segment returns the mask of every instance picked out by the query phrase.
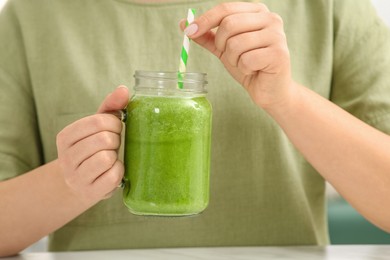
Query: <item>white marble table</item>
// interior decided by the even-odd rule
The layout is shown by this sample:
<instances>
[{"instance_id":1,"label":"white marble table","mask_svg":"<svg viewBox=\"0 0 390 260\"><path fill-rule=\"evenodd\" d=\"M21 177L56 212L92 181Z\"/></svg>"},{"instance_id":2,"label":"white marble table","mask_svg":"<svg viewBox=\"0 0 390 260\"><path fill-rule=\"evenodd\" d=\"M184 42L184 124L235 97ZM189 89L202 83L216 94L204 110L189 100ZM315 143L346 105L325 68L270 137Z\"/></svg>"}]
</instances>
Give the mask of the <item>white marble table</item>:
<instances>
[{"instance_id":1,"label":"white marble table","mask_svg":"<svg viewBox=\"0 0 390 260\"><path fill-rule=\"evenodd\" d=\"M2 258L0 259L15 260L71 260L76 259L99 260L125 260L139 259L142 260L154 259L169 260L200 260L204 259L223 260L238 260L263 259L297 259L301 260L332 259L343 260L354 259L390 259L390 245L345 245L337 246L317 247L313 246L285 247L248 247L204 248L186 248L164 249L154 249L120 250L98 251L67 252L55 253L44 252L40 253L26 253L14 257Z\"/></svg>"}]
</instances>

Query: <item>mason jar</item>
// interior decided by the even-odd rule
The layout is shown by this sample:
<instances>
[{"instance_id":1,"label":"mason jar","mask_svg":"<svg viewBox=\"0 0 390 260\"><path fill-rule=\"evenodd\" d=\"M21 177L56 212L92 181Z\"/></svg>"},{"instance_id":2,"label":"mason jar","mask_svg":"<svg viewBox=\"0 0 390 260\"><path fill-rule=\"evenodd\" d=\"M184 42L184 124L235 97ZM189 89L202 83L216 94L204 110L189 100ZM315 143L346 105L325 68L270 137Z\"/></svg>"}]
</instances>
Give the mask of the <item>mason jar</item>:
<instances>
[{"instance_id":1,"label":"mason jar","mask_svg":"<svg viewBox=\"0 0 390 260\"><path fill-rule=\"evenodd\" d=\"M200 213L207 207L209 199L210 151L212 111L211 106L206 97L206 74L202 73L157 72L149 71L136 71L134 93L126 109L127 114L125 136L125 156L124 160L125 168L123 200L130 212L139 215L179 216L192 215Z\"/></svg>"}]
</instances>

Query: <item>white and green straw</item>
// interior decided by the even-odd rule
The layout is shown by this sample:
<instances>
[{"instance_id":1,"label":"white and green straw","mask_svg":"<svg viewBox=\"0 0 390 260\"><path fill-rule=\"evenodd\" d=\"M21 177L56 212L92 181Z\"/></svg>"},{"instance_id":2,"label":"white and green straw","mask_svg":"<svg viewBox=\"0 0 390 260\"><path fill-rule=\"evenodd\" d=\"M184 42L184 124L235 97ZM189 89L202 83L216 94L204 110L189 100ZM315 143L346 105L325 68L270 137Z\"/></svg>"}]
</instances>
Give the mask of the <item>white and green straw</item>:
<instances>
[{"instance_id":1,"label":"white and green straw","mask_svg":"<svg viewBox=\"0 0 390 260\"><path fill-rule=\"evenodd\" d=\"M181 74L186 72L186 70L188 57L190 45L190 38L186 35L184 34L183 42L181 51L180 60L179 71L178 75L179 79L178 86L181 90L183 87L183 74ZM196 9L189 8L187 16L186 27L194 21L196 11L194 10Z\"/></svg>"}]
</instances>

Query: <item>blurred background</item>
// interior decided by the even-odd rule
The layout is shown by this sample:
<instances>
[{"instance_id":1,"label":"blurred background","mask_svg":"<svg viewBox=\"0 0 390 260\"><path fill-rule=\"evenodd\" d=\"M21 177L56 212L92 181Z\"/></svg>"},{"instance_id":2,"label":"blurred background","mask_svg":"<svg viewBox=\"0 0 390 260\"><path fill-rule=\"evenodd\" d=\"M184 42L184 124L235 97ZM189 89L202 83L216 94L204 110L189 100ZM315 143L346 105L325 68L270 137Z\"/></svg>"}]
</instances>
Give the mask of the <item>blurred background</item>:
<instances>
[{"instance_id":1,"label":"blurred background","mask_svg":"<svg viewBox=\"0 0 390 260\"><path fill-rule=\"evenodd\" d=\"M338 194L328 183L327 187L328 207L329 228L331 243L334 244L390 244L390 234L384 232L368 222L345 201ZM379 15L390 28L390 0L371 0L373 4L376 8ZM26 250L24 252L41 251L46 251L47 238L45 238ZM0 0L0 10L3 7L7 0Z\"/></svg>"},{"instance_id":2,"label":"blurred background","mask_svg":"<svg viewBox=\"0 0 390 260\"><path fill-rule=\"evenodd\" d=\"M378 13L381 17L387 24L389 27L390 25L390 1L388 0L372 0L373 5L375 6L378 12Z\"/></svg>"},{"instance_id":3,"label":"blurred background","mask_svg":"<svg viewBox=\"0 0 390 260\"><path fill-rule=\"evenodd\" d=\"M377 8L379 14L390 27L390 5L389 0L371 0L376 8ZM1 9L7 0L0 0L0 9Z\"/></svg>"}]
</instances>

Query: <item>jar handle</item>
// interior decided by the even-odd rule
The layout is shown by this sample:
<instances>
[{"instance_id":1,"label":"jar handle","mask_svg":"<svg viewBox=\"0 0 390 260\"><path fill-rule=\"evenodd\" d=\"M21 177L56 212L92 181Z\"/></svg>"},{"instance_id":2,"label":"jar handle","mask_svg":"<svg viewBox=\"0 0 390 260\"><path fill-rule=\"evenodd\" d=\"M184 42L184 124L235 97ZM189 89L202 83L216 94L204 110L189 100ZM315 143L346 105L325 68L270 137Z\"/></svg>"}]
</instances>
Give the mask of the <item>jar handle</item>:
<instances>
[{"instance_id":1,"label":"jar handle","mask_svg":"<svg viewBox=\"0 0 390 260\"><path fill-rule=\"evenodd\" d=\"M123 123L125 123L127 119L127 110L125 109L120 109L122 110L110 111L106 113L111 114L115 116L120 119ZM117 187L120 188L124 188L125 186L125 182L123 178L122 179L120 183Z\"/></svg>"},{"instance_id":2,"label":"jar handle","mask_svg":"<svg viewBox=\"0 0 390 260\"><path fill-rule=\"evenodd\" d=\"M124 123L126 122L127 118L127 113L126 109L120 109L122 110L118 110L106 112L107 114L111 114L115 116L119 119Z\"/></svg>"}]
</instances>

